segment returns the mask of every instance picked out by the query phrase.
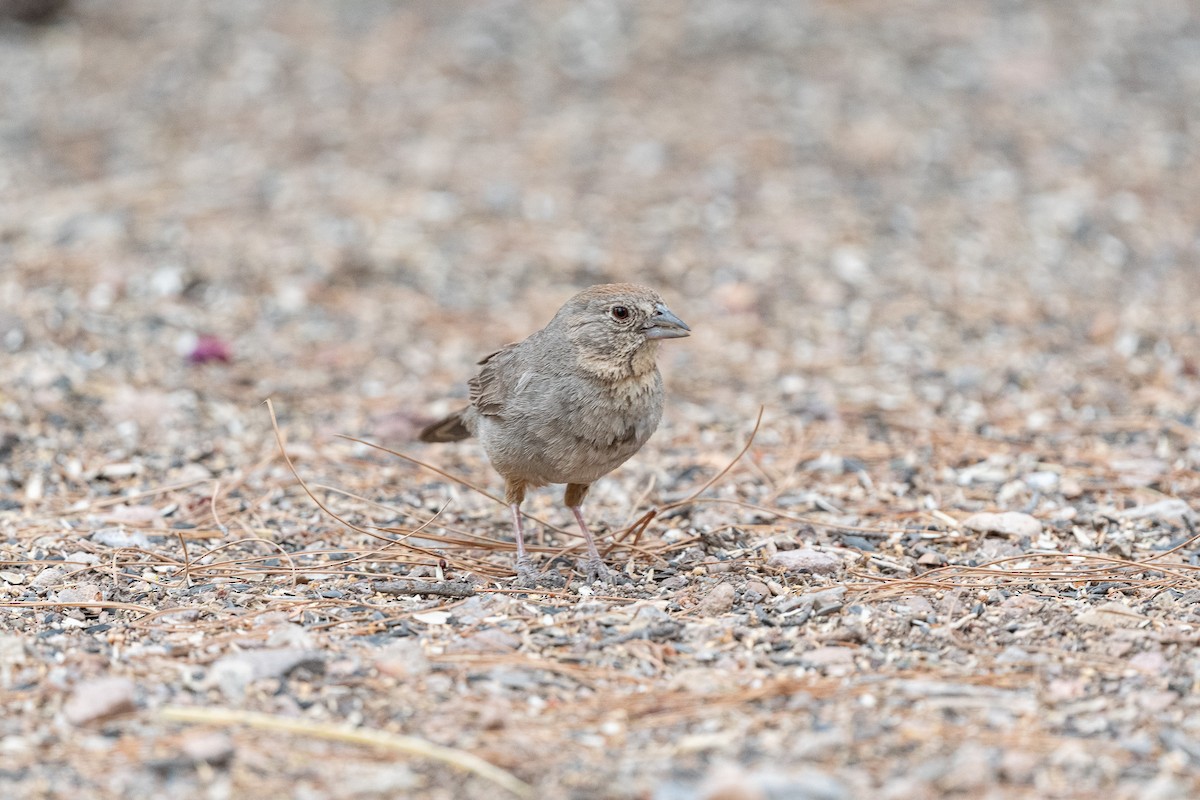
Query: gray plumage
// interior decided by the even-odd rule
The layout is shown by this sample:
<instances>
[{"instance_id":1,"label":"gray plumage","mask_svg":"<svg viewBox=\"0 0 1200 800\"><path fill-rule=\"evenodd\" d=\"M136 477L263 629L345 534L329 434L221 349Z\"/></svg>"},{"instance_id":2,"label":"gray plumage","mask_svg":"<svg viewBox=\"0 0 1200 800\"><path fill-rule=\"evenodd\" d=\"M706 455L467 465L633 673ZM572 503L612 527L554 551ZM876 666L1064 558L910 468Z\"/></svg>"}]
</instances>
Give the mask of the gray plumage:
<instances>
[{"instance_id":1,"label":"gray plumage","mask_svg":"<svg viewBox=\"0 0 1200 800\"><path fill-rule=\"evenodd\" d=\"M469 383L471 405L424 429L419 437L426 442L448 442L478 436L492 464L506 481L506 500L512 509L518 548L518 573L523 580L546 583L548 578L534 574L525 555L519 507L526 489L553 483L567 483L565 502L573 511L588 543L588 577L607 575L579 508L590 484L626 461L643 446L660 423L663 407L663 381L655 363L660 340L688 336L689 327L668 309L654 290L632 284L609 284L590 287L571 298L543 329L482 359L480 371Z\"/></svg>"}]
</instances>

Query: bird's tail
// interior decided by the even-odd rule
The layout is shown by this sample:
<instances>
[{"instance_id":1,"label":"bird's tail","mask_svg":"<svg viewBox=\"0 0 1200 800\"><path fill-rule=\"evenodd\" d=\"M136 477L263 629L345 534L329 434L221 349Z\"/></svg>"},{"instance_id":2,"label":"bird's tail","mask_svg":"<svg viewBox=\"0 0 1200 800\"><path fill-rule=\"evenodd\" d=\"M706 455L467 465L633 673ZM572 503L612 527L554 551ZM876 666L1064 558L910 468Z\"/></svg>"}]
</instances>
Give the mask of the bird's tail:
<instances>
[{"instance_id":1,"label":"bird's tail","mask_svg":"<svg viewBox=\"0 0 1200 800\"><path fill-rule=\"evenodd\" d=\"M419 435L419 439L424 442L436 443L461 441L472 436L471 431L466 427L463 417L467 409L462 409L424 428Z\"/></svg>"}]
</instances>

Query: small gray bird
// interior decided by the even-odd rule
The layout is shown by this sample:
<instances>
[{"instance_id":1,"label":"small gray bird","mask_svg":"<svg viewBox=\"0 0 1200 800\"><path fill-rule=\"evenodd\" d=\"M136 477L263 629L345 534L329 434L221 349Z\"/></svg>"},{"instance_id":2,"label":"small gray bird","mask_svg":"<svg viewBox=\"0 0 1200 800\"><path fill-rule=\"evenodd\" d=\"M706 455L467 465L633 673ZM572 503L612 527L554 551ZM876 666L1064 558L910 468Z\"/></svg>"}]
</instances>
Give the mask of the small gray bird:
<instances>
[{"instance_id":1,"label":"small gray bird","mask_svg":"<svg viewBox=\"0 0 1200 800\"><path fill-rule=\"evenodd\" d=\"M656 291L632 283L591 286L572 297L541 330L482 359L480 372L469 381L470 405L423 429L419 438L426 442L451 442L478 436L494 468L505 480L505 498L511 509L517 549L517 575L523 585L561 585L558 574L538 575L525 552L520 508L527 488L566 483L564 502L572 511L587 543L588 559L584 566L589 581L610 578L580 509L591 483L625 462L644 445L659 424L663 408L663 381L655 363L660 340L689 336L690 328L670 310Z\"/></svg>"}]
</instances>

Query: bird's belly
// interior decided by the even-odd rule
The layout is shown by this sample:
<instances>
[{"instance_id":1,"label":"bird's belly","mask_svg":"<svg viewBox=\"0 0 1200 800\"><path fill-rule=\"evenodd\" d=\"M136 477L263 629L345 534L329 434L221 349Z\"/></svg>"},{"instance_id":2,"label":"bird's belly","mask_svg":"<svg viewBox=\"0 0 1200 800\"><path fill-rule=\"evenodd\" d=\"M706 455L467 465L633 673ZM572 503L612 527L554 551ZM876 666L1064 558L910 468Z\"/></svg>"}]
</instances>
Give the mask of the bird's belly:
<instances>
[{"instance_id":1,"label":"bird's belly","mask_svg":"<svg viewBox=\"0 0 1200 800\"><path fill-rule=\"evenodd\" d=\"M598 442L590 430L572 425L567 418L540 423L532 419L520 420L509 419L502 422L487 420L480 426L479 437L494 468L506 478L518 478L535 485L566 483L589 484L621 465L639 450L653 430L632 426Z\"/></svg>"}]
</instances>

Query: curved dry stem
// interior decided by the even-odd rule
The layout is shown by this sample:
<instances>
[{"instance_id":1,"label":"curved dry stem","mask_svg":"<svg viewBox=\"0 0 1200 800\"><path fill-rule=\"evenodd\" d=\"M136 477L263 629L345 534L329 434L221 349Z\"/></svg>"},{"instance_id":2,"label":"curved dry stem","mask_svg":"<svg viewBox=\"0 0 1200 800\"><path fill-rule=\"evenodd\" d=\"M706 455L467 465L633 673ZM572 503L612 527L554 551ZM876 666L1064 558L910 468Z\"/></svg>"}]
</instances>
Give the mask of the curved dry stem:
<instances>
[{"instance_id":1,"label":"curved dry stem","mask_svg":"<svg viewBox=\"0 0 1200 800\"><path fill-rule=\"evenodd\" d=\"M182 588L191 586L191 581L190 572L191 564L186 542L181 531L175 531L183 554L183 565L180 586Z\"/></svg>"},{"instance_id":2,"label":"curved dry stem","mask_svg":"<svg viewBox=\"0 0 1200 800\"><path fill-rule=\"evenodd\" d=\"M300 475L293 462L287 452L274 410L272 400L269 398L264 401L268 409L273 429L280 452L293 476L310 499L324 512L347 528L379 540L400 546L438 560L443 559L454 563L455 559L444 554L434 553L401 541L383 535L373 530L352 523L334 512L319 499L315 495Z\"/></svg>"},{"instance_id":3,"label":"curved dry stem","mask_svg":"<svg viewBox=\"0 0 1200 800\"><path fill-rule=\"evenodd\" d=\"M293 580L293 588L296 584L296 577L298 573L298 569L290 553L278 543L262 537L252 536L246 538L224 543L208 550L200 555L197 560L206 558L222 550L239 545L257 542L262 542L276 549L290 565L289 570ZM205 570L246 563L239 559L230 561L219 562L200 566ZM184 569L190 569L190 564L185 564Z\"/></svg>"},{"instance_id":4,"label":"curved dry stem","mask_svg":"<svg viewBox=\"0 0 1200 800\"><path fill-rule=\"evenodd\" d=\"M668 504L657 510L660 514L689 504L714 485L732 470L737 463L741 460L751 447L760 428L766 406L760 406L754 426L745 444L728 465L701 486L690 495L680 500Z\"/></svg>"},{"instance_id":5,"label":"curved dry stem","mask_svg":"<svg viewBox=\"0 0 1200 800\"><path fill-rule=\"evenodd\" d=\"M386 537L382 536L367 529L349 522L331 510L313 493L299 473L287 452L274 410L272 400L268 397L264 402L268 409L277 444L284 460L293 476L310 499L325 513L346 527L369 536L387 541L394 541Z\"/></svg>"},{"instance_id":6,"label":"curved dry stem","mask_svg":"<svg viewBox=\"0 0 1200 800\"><path fill-rule=\"evenodd\" d=\"M228 529L222 522L217 511L217 501L220 489L220 481L214 481L213 491L210 500L210 512L214 521L217 530L224 532Z\"/></svg>"},{"instance_id":7,"label":"curved dry stem","mask_svg":"<svg viewBox=\"0 0 1200 800\"><path fill-rule=\"evenodd\" d=\"M483 778L519 797L534 798L534 788L511 774L468 752L438 745L416 737L393 734L385 731L324 723L318 723L252 712L229 709L167 706L159 710L159 716L166 721L219 725L242 725L261 730L274 730L294 735L375 747L440 762Z\"/></svg>"},{"instance_id":8,"label":"curved dry stem","mask_svg":"<svg viewBox=\"0 0 1200 800\"><path fill-rule=\"evenodd\" d=\"M127 610L136 611L146 615L154 613L155 609L137 604L112 601L77 602L51 601L0 601L0 607L6 607L19 608L23 607L36 608L91 608Z\"/></svg>"},{"instance_id":9,"label":"curved dry stem","mask_svg":"<svg viewBox=\"0 0 1200 800\"><path fill-rule=\"evenodd\" d=\"M431 464L403 453L366 440L344 434L335 434L340 438L372 448L388 454L430 471L473 491L493 501L502 506L508 507L503 499L468 481ZM522 510L522 516L558 533L582 539L582 535L576 532L556 526L542 518L534 516Z\"/></svg>"},{"instance_id":10,"label":"curved dry stem","mask_svg":"<svg viewBox=\"0 0 1200 800\"><path fill-rule=\"evenodd\" d=\"M888 593L912 588L975 589L991 586L1056 586L1103 581L1121 581L1129 586L1148 587L1196 583L1200 578L1200 567L1186 564L1163 565L1146 560L1132 561L1097 554L1075 553L1028 553L999 559L975 566L951 565L931 570L916 578L885 578L856 571L850 574L874 583L854 588L865 593ZM1072 563L1012 569L1002 567L1013 562L1060 561L1065 560ZM1155 573L1164 577L1135 579L1133 573Z\"/></svg>"}]
</instances>

